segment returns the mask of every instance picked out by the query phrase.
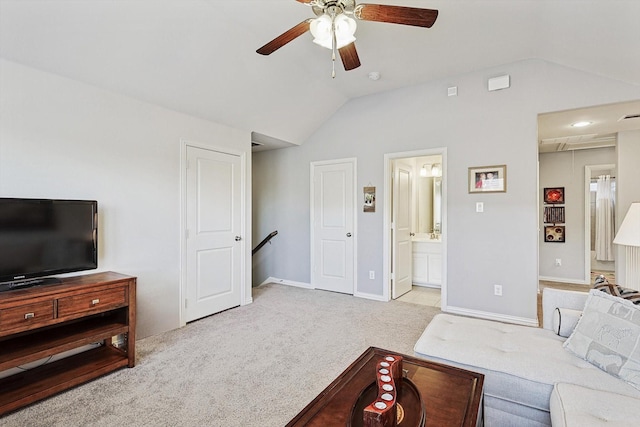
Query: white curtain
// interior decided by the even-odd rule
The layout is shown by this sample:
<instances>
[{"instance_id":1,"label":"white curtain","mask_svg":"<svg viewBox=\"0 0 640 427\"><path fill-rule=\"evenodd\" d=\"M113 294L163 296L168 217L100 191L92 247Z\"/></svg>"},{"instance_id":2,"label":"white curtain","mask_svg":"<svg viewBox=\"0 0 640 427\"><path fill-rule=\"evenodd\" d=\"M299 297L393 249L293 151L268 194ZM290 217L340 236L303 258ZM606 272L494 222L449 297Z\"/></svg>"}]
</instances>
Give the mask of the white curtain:
<instances>
[{"instance_id":1,"label":"white curtain","mask_svg":"<svg viewBox=\"0 0 640 427\"><path fill-rule=\"evenodd\" d=\"M614 261L613 241L615 232L614 225L614 198L611 179L610 175L602 175L598 177L596 191L596 230L595 245L596 259L600 261Z\"/></svg>"}]
</instances>

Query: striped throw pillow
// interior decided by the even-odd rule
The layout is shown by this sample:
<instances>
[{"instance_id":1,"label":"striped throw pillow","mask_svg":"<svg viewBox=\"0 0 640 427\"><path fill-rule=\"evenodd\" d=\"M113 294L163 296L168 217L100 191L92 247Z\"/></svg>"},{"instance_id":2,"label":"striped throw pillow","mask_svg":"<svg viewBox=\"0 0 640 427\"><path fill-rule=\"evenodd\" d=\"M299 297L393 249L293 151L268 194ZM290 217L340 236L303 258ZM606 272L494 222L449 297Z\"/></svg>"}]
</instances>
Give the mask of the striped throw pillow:
<instances>
[{"instance_id":1,"label":"striped throw pillow","mask_svg":"<svg viewBox=\"0 0 640 427\"><path fill-rule=\"evenodd\" d=\"M618 285L605 282L606 283L597 284L593 287L596 289L607 294L625 299L631 302L636 305L640 305L640 292L633 289L623 287Z\"/></svg>"}]
</instances>

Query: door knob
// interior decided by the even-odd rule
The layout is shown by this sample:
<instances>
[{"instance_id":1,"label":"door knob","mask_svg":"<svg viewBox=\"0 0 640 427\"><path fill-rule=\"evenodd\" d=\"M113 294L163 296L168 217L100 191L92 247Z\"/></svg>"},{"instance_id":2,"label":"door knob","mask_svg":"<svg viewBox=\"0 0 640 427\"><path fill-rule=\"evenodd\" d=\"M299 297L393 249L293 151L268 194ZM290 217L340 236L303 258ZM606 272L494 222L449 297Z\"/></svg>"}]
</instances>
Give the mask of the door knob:
<instances>
[{"instance_id":1,"label":"door knob","mask_svg":"<svg viewBox=\"0 0 640 427\"><path fill-rule=\"evenodd\" d=\"M411 232L410 233L409 232L410 236L415 236L415 233Z\"/></svg>"},{"instance_id":2,"label":"door knob","mask_svg":"<svg viewBox=\"0 0 640 427\"><path fill-rule=\"evenodd\" d=\"M235 236L235 241L240 241L242 238L239 236Z\"/></svg>"},{"instance_id":3,"label":"door knob","mask_svg":"<svg viewBox=\"0 0 640 427\"><path fill-rule=\"evenodd\" d=\"M346 235L347 237L351 237L353 235L351 233L347 233Z\"/></svg>"}]
</instances>

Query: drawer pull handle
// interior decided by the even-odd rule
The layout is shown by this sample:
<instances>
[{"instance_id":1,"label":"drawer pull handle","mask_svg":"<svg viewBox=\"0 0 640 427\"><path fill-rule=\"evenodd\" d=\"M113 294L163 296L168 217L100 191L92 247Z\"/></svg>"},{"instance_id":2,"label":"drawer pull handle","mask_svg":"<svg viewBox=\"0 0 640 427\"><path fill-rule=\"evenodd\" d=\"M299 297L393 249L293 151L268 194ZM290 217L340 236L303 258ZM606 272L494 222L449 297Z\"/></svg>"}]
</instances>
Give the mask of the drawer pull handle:
<instances>
[{"instance_id":1,"label":"drawer pull handle","mask_svg":"<svg viewBox=\"0 0 640 427\"><path fill-rule=\"evenodd\" d=\"M95 305L94 306L98 304L101 301L98 299L94 299L91 301L91 305Z\"/></svg>"},{"instance_id":2,"label":"drawer pull handle","mask_svg":"<svg viewBox=\"0 0 640 427\"><path fill-rule=\"evenodd\" d=\"M30 319L35 317L35 314L32 312L28 313L27 312L24 316L25 321L26 319Z\"/></svg>"}]
</instances>

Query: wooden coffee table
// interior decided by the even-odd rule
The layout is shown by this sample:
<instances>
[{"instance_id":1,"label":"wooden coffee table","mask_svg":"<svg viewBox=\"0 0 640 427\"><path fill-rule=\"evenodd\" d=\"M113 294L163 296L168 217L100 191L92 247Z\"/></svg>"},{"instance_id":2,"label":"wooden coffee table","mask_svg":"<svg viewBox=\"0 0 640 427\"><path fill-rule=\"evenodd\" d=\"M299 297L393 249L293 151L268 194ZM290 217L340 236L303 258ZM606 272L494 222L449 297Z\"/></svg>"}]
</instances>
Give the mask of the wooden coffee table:
<instances>
[{"instance_id":1,"label":"wooden coffee table","mask_svg":"<svg viewBox=\"0 0 640 427\"><path fill-rule=\"evenodd\" d=\"M352 426L352 412L362 393L370 388L376 379L376 363L386 355L403 356L403 369L409 372L406 376L419 392L426 414L425 426L442 427L448 426L465 427L474 427L483 425L482 415L483 387L484 375L455 367L428 361L371 346L292 420L287 425L288 427L301 426ZM397 427L406 427L402 422ZM413 409L406 407L405 412Z\"/></svg>"}]
</instances>

